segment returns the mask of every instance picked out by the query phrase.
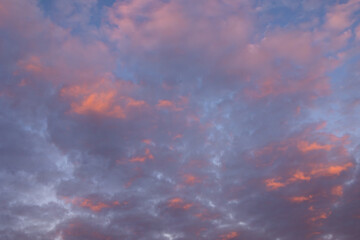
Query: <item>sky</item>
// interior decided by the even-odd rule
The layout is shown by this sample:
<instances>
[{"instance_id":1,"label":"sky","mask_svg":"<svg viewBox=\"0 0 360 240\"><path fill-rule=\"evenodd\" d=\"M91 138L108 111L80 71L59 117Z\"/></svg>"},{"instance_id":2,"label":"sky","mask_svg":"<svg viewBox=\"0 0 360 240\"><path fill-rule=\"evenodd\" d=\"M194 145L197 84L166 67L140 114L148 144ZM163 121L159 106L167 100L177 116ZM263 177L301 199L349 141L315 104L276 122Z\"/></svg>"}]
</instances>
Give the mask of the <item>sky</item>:
<instances>
[{"instance_id":1,"label":"sky","mask_svg":"<svg viewBox=\"0 0 360 240\"><path fill-rule=\"evenodd\" d=\"M360 94L360 0L0 0L0 239L5 240L276 240L360 240Z\"/></svg>"}]
</instances>

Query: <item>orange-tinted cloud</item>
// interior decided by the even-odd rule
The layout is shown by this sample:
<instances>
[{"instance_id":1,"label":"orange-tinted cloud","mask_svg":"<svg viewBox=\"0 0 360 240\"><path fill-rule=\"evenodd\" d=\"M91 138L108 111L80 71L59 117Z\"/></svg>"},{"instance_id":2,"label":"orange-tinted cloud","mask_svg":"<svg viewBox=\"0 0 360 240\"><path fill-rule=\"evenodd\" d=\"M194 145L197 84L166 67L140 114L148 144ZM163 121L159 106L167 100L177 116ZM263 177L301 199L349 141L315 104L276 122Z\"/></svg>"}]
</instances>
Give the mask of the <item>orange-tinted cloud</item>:
<instances>
[{"instance_id":1,"label":"orange-tinted cloud","mask_svg":"<svg viewBox=\"0 0 360 240\"><path fill-rule=\"evenodd\" d=\"M339 137L333 134L326 134L326 135L331 142L335 143L339 142L343 144L344 145L350 144L351 143L349 139L349 135L344 135L341 137Z\"/></svg>"},{"instance_id":2,"label":"orange-tinted cloud","mask_svg":"<svg viewBox=\"0 0 360 240\"><path fill-rule=\"evenodd\" d=\"M342 165L338 165L322 166L315 167L310 173L311 175L318 176L330 176L339 175L344 171L345 171L349 168L353 167L353 163L349 162Z\"/></svg>"},{"instance_id":3,"label":"orange-tinted cloud","mask_svg":"<svg viewBox=\"0 0 360 240\"><path fill-rule=\"evenodd\" d=\"M289 182L302 181L308 181L312 178L309 176L305 176L304 172L298 170L298 171L295 172L293 176L289 179L291 181Z\"/></svg>"},{"instance_id":4,"label":"orange-tinted cloud","mask_svg":"<svg viewBox=\"0 0 360 240\"><path fill-rule=\"evenodd\" d=\"M312 199L312 195L307 195L309 196L298 196L289 198L290 201L295 203L299 203L311 200Z\"/></svg>"},{"instance_id":5,"label":"orange-tinted cloud","mask_svg":"<svg viewBox=\"0 0 360 240\"><path fill-rule=\"evenodd\" d=\"M233 239L239 236L240 235L236 232L229 232L231 233L224 234L220 236L220 240L228 240Z\"/></svg>"},{"instance_id":6,"label":"orange-tinted cloud","mask_svg":"<svg viewBox=\"0 0 360 240\"><path fill-rule=\"evenodd\" d=\"M34 56L31 56L25 60L23 60L19 61L18 65L23 69L29 72L34 73L40 73L46 70L42 63L40 58L38 56L32 55Z\"/></svg>"},{"instance_id":7,"label":"orange-tinted cloud","mask_svg":"<svg viewBox=\"0 0 360 240\"><path fill-rule=\"evenodd\" d=\"M202 221L214 220L218 218L219 218L219 214L212 213L207 210L209 209L202 209L201 211L193 215Z\"/></svg>"},{"instance_id":8,"label":"orange-tinted cloud","mask_svg":"<svg viewBox=\"0 0 360 240\"><path fill-rule=\"evenodd\" d=\"M332 188L331 193L336 196L342 196L343 194L343 187L341 186L336 186Z\"/></svg>"},{"instance_id":9,"label":"orange-tinted cloud","mask_svg":"<svg viewBox=\"0 0 360 240\"><path fill-rule=\"evenodd\" d=\"M80 199L79 205L82 207L88 208L95 212L98 212L105 208L109 208L110 206L104 203L100 202L95 203L89 199L82 199L81 201Z\"/></svg>"},{"instance_id":10,"label":"orange-tinted cloud","mask_svg":"<svg viewBox=\"0 0 360 240\"><path fill-rule=\"evenodd\" d=\"M161 109L166 109L174 111L182 111L183 109L183 108L176 106L177 105L173 102L168 100L159 100L156 106Z\"/></svg>"},{"instance_id":11,"label":"orange-tinted cloud","mask_svg":"<svg viewBox=\"0 0 360 240\"><path fill-rule=\"evenodd\" d=\"M112 207L120 204L119 203L117 200L112 203L106 203L98 201L95 201L91 199L78 197L71 198L67 197L63 197L64 201L68 203L70 203L77 206L89 209L94 212L99 212L103 209Z\"/></svg>"},{"instance_id":12,"label":"orange-tinted cloud","mask_svg":"<svg viewBox=\"0 0 360 240\"><path fill-rule=\"evenodd\" d=\"M84 100L79 103L72 103L71 106L71 111L80 114L97 113L102 115L105 116L117 118L124 118L126 117L123 109L119 106L113 106L113 103L115 94L114 90L109 92L99 93L93 93L86 97L85 98Z\"/></svg>"},{"instance_id":13,"label":"orange-tinted cloud","mask_svg":"<svg viewBox=\"0 0 360 240\"><path fill-rule=\"evenodd\" d=\"M159 107L166 108L170 108L174 107L174 103L168 100L159 100L157 106Z\"/></svg>"},{"instance_id":14,"label":"orange-tinted cloud","mask_svg":"<svg viewBox=\"0 0 360 240\"><path fill-rule=\"evenodd\" d=\"M279 183L278 178L273 178L269 179L266 179L265 182L266 185L269 190L276 190L283 187L287 185L286 183L280 182Z\"/></svg>"},{"instance_id":15,"label":"orange-tinted cloud","mask_svg":"<svg viewBox=\"0 0 360 240\"><path fill-rule=\"evenodd\" d=\"M144 162L148 159L154 159L154 156L151 154L150 149L145 149L145 154L144 156L140 156L134 157L130 159L130 162Z\"/></svg>"},{"instance_id":16,"label":"orange-tinted cloud","mask_svg":"<svg viewBox=\"0 0 360 240\"><path fill-rule=\"evenodd\" d=\"M276 190L287 186L291 184L307 181L311 181L316 178L337 176L353 167L354 165L349 158L349 154L345 146L349 141L347 135L340 137L321 131L325 126L325 122L310 126L299 134L282 141L268 144L258 150L254 150L245 155L258 166L274 165L276 161L291 157L291 158L299 159L287 168L283 168L282 172L275 175L276 176L265 178L264 183L268 190ZM317 141L309 141L310 136L316 137ZM331 156L336 156L336 161L330 159ZM290 163L293 160L289 159ZM319 143L320 141L325 143Z\"/></svg>"},{"instance_id":17,"label":"orange-tinted cloud","mask_svg":"<svg viewBox=\"0 0 360 240\"><path fill-rule=\"evenodd\" d=\"M353 166L354 165L350 162L346 163L342 164L344 165L330 165L326 166L322 165L316 165L312 166L312 169L306 172L304 172L297 170L291 177L287 178L286 177L284 181L278 181L282 178L276 177L278 178L270 178L265 180L265 185L267 186L268 190L276 190L280 188L282 188L294 182L309 181L313 178L326 177L336 176L341 174L342 172L347 170Z\"/></svg>"},{"instance_id":18,"label":"orange-tinted cloud","mask_svg":"<svg viewBox=\"0 0 360 240\"><path fill-rule=\"evenodd\" d=\"M331 214L331 212L321 212L319 213L313 217L312 216L309 220L312 222L315 222L320 220L324 220L328 218Z\"/></svg>"},{"instance_id":19,"label":"orange-tinted cloud","mask_svg":"<svg viewBox=\"0 0 360 240\"><path fill-rule=\"evenodd\" d=\"M193 206L193 204L187 203L182 199L180 198L173 198L168 201L168 207L172 208L188 210L189 209Z\"/></svg>"},{"instance_id":20,"label":"orange-tinted cloud","mask_svg":"<svg viewBox=\"0 0 360 240\"><path fill-rule=\"evenodd\" d=\"M154 159L154 156L151 154L150 149L146 149L145 152L145 156L149 159Z\"/></svg>"},{"instance_id":21,"label":"orange-tinted cloud","mask_svg":"<svg viewBox=\"0 0 360 240\"><path fill-rule=\"evenodd\" d=\"M96 201L92 199L79 197L69 198L71 197L62 197L62 198L66 203L70 203L72 204L80 207L89 209L94 212L99 212L103 210L103 209L119 206L127 205L129 203L125 202L121 203L118 201L109 202L105 203L100 201Z\"/></svg>"},{"instance_id":22,"label":"orange-tinted cloud","mask_svg":"<svg viewBox=\"0 0 360 240\"><path fill-rule=\"evenodd\" d=\"M179 139L183 137L183 135L181 134L177 134L177 135L173 137L173 140Z\"/></svg>"},{"instance_id":23,"label":"orange-tinted cloud","mask_svg":"<svg viewBox=\"0 0 360 240\"><path fill-rule=\"evenodd\" d=\"M143 139L142 142L148 145L152 144L152 140L150 139Z\"/></svg>"},{"instance_id":24,"label":"orange-tinted cloud","mask_svg":"<svg viewBox=\"0 0 360 240\"><path fill-rule=\"evenodd\" d=\"M172 206L185 202L180 198L172 198L174 199L170 199L168 203L168 205L172 207Z\"/></svg>"},{"instance_id":25,"label":"orange-tinted cloud","mask_svg":"<svg viewBox=\"0 0 360 240\"><path fill-rule=\"evenodd\" d=\"M134 157L130 159L130 162L144 162L146 159L146 157Z\"/></svg>"},{"instance_id":26,"label":"orange-tinted cloud","mask_svg":"<svg viewBox=\"0 0 360 240\"><path fill-rule=\"evenodd\" d=\"M193 185L200 182L202 181L197 177L193 175L189 174L185 174L183 177L186 184L191 185Z\"/></svg>"},{"instance_id":27,"label":"orange-tinted cloud","mask_svg":"<svg viewBox=\"0 0 360 240\"><path fill-rule=\"evenodd\" d=\"M70 112L83 115L95 113L102 116L122 119L126 118L128 113L135 109L142 109L147 106L146 102L142 100L137 100L125 94L129 94L125 91L130 88L121 82L117 82L113 83L110 79L103 78L97 82L80 85L76 85L63 88L60 93L62 97L71 99L71 108Z\"/></svg>"},{"instance_id":28,"label":"orange-tinted cloud","mask_svg":"<svg viewBox=\"0 0 360 240\"><path fill-rule=\"evenodd\" d=\"M333 146L331 145L322 145L315 142L311 143L304 141L300 141L297 145L298 149L303 152L305 153L310 151L319 150L324 150L329 151L331 150Z\"/></svg>"},{"instance_id":29,"label":"orange-tinted cloud","mask_svg":"<svg viewBox=\"0 0 360 240\"><path fill-rule=\"evenodd\" d=\"M126 106L129 107L142 107L146 105L146 102L142 100L136 100L131 98L127 98L126 101L127 101Z\"/></svg>"}]
</instances>

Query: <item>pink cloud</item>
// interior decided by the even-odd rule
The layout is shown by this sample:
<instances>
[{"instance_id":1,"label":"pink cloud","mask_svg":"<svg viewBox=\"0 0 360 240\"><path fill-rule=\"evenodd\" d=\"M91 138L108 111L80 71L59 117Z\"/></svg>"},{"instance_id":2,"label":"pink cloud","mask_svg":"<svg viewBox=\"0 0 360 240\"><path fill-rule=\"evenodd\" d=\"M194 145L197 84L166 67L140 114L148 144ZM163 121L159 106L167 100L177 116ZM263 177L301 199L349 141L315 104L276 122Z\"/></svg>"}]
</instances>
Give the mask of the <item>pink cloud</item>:
<instances>
[{"instance_id":1,"label":"pink cloud","mask_svg":"<svg viewBox=\"0 0 360 240\"><path fill-rule=\"evenodd\" d=\"M341 32L350 27L353 22L352 17L351 15L355 13L360 6L360 2L357 0L351 0L345 3L336 5L330 9L331 10L327 12L326 17L325 27L329 29L330 30L340 31Z\"/></svg>"}]
</instances>

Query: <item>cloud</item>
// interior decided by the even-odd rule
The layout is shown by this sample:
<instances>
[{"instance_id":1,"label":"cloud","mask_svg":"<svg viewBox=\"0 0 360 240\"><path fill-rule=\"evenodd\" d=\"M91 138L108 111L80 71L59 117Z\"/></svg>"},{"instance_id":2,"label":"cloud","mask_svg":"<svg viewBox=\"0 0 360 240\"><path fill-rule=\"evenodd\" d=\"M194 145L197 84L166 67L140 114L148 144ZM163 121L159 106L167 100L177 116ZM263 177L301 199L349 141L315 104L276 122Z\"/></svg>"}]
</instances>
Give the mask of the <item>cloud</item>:
<instances>
[{"instance_id":1,"label":"cloud","mask_svg":"<svg viewBox=\"0 0 360 240\"><path fill-rule=\"evenodd\" d=\"M358 52L357 41L358 23L354 16L360 7L358 1L305 1L191 0L67 1L4 0L0 4L0 132L0 179L3 184L0 188L0 235L7 239L54 239L58 240L103 239L208 239L212 240L243 239L256 240L279 239L356 239L359 235L358 172Z\"/></svg>"}]
</instances>

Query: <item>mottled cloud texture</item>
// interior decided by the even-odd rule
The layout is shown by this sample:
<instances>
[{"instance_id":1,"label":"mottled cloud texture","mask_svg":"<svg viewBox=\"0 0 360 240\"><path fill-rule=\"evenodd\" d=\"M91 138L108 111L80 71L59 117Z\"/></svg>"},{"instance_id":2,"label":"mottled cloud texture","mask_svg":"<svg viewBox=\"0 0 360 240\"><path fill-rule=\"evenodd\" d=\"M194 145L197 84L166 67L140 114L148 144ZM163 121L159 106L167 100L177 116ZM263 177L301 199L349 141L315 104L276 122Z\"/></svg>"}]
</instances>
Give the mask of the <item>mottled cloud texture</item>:
<instances>
[{"instance_id":1,"label":"mottled cloud texture","mask_svg":"<svg viewBox=\"0 0 360 240\"><path fill-rule=\"evenodd\" d=\"M360 129L360 81L360 33L360 0L66 0L0 0L0 240L225 240L360 240Z\"/></svg>"}]
</instances>

